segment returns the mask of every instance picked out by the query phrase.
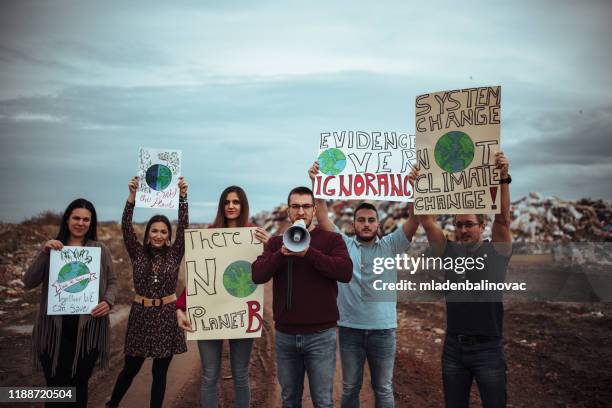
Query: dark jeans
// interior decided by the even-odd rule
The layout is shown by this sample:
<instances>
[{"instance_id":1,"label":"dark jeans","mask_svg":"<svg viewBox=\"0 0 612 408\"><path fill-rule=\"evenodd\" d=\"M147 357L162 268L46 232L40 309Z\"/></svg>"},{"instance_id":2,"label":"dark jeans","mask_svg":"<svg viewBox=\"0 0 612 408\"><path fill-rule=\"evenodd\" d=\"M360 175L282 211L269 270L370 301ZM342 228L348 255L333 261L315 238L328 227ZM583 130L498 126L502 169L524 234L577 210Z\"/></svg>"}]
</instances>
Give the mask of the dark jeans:
<instances>
[{"instance_id":1,"label":"dark jeans","mask_svg":"<svg viewBox=\"0 0 612 408\"><path fill-rule=\"evenodd\" d=\"M396 329L367 330L344 327L339 327L339 341L342 369L342 377L343 389L341 403L341 408L356 408L360 406L359 396L362 385L364 366L367 359L371 374L371 383L374 391L376 408L394 408L393 381L393 374L396 346Z\"/></svg>"},{"instance_id":2,"label":"dark jeans","mask_svg":"<svg viewBox=\"0 0 612 408\"><path fill-rule=\"evenodd\" d=\"M145 358L126 355L124 366L117 379L112 394L111 399L106 405L110 407L117 407L129 388L134 378L138 373L144 362ZM152 370L153 378L150 397L150 408L161 408L165 393L167 372L173 356L171 355L168 357L154 359Z\"/></svg>"},{"instance_id":3,"label":"dark jeans","mask_svg":"<svg viewBox=\"0 0 612 408\"><path fill-rule=\"evenodd\" d=\"M482 342L459 341L456 336L447 335L445 340L442 361L445 407L450 408L462 408L469 407L470 391L473 380L475 378L481 399L483 408L500 408L506 406L506 361L501 337Z\"/></svg>"}]
</instances>

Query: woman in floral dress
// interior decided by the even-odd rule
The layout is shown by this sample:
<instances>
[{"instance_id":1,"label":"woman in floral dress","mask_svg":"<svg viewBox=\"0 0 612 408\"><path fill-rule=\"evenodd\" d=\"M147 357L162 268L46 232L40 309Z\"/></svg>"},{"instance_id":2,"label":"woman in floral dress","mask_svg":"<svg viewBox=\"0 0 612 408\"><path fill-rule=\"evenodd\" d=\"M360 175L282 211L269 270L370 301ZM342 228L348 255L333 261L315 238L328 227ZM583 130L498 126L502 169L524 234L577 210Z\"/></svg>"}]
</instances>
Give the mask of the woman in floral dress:
<instances>
[{"instance_id":1,"label":"woman in floral dress","mask_svg":"<svg viewBox=\"0 0 612 408\"><path fill-rule=\"evenodd\" d=\"M154 215L147 224L144 237L144 245L139 242L133 228L132 221L138 177L133 177L129 183L129 193L122 219L122 228L125 244L133 266L133 279L135 294L129 317L124 350L125 356L125 364L116 381L111 398L106 407L117 407L146 358L153 358L152 374L153 378L151 390L150 407L161 407L165 392L167 371L174 354L186 353L186 345L183 331L178 327L175 312L176 290L179 268L184 252L184 230L188 225L187 184L181 176L178 185L180 192L178 223L175 242L171 244L172 229L168 218L162 215Z\"/></svg>"}]
</instances>

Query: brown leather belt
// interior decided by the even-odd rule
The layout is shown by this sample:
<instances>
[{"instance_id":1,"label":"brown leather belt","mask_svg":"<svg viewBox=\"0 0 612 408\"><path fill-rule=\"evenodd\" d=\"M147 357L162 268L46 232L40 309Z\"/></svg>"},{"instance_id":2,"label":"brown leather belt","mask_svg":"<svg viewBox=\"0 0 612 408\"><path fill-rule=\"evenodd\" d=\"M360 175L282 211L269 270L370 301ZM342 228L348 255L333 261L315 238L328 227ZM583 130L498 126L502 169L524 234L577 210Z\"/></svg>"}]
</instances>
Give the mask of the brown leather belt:
<instances>
[{"instance_id":1,"label":"brown leather belt","mask_svg":"<svg viewBox=\"0 0 612 408\"><path fill-rule=\"evenodd\" d=\"M140 295L136 294L133 301L135 303L140 304L145 307L150 307L161 306L173 302L177 300L176 294L169 295L162 298L156 299L152 299L144 297Z\"/></svg>"}]
</instances>

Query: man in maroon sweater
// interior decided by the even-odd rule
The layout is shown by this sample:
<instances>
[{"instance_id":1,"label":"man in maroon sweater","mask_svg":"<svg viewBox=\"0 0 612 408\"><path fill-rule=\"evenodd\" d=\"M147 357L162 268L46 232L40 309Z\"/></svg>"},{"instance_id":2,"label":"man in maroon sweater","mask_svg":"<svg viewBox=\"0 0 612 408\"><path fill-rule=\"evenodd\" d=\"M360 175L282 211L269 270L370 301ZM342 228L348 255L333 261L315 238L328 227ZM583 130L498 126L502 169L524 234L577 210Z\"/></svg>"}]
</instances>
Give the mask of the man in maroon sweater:
<instances>
[{"instance_id":1,"label":"man in maroon sweater","mask_svg":"<svg viewBox=\"0 0 612 408\"><path fill-rule=\"evenodd\" d=\"M332 407L333 380L336 358L336 328L339 315L336 301L337 293L337 281L348 283L352 275L352 264L345 244L339 234L322 230L312 224L315 208L314 194L308 187L296 187L288 194L288 214L291 221L303 220L311 236L310 247L301 252L291 252L283 245L282 236L275 236L268 241L263 252L252 265L252 279L256 284L264 283L273 278L273 314L275 322L275 348L278 379L281 386L283 407L301 407L304 375L308 375L311 397L315 407Z\"/></svg>"}]
</instances>

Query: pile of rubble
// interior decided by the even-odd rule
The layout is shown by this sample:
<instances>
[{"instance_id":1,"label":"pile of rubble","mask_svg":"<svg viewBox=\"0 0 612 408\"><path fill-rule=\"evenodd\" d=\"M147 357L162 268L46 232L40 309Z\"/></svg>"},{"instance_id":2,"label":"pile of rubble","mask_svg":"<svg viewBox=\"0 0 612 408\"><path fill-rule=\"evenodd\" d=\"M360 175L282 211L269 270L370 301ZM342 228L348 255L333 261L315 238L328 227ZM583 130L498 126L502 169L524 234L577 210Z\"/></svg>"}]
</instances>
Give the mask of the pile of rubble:
<instances>
[{"instance_id":1,"label":"pile of rubble","mask_svg":"<svg viewBox=\"0 0 612 408\"><path fill-rule=\"evenodd\" d=\"M595 201L588 199L583 199L576 201L567 201L552 197L543 198L537 193L531 193L512 205L513 220L511 228L517 240L525 242L603 242L610 241L612 237L612 211L610 203L601 200Z\"/></svg>"},{"instance_id":2,"label":"pile of rubble","mask_svg":"<svg viewBox=\"0 0 612 408\"><path fill-rule=\"evenodd\" d=\"M262 211L251 217L251 222L258 226L260 226L265 229L273 235L281 234L290 224L287 215L288 206L284 204L275 208L272 212L266 211Z\"/></svg>"},{"instance_id":3,"label":"pile of rubble","mask_svg":"<svg viewBox=\"0 0 612 408\"><path fill-rule=\"evenodd\" d=\"M42 225L33 225L26 222L20 224L0 224L0 297L4 306L10 306L14 308L21 308L28 305L27 300L23 298L24 286L22 279L24 273L27 268L39 251L40 244L50 232L50 228ZM5 314L5 310L0 310L0 317ZM54 233L58 227L53 226Z\"/></svg>"},{"instance_id":4,"label":"pile of rubble","mask_svg":"<svg viewBox=\"0 0 612 408\"><path fill-rule=\"evenodd\" d=\"M551 248L545 244L552 243L608 242L612 241L612 204L601 200L596 201L585 199L569 201L551 197L544 198L535 192L513 203L511 207L512 218L511 227L515 243L523 243L538 247ZM0 224L0 295L4 300L4 307L12 304L16 309L24 305L22 276L28 266L36 255L42 242L55 234L59 220L45 218L19 224ZM378 209L382 232L387 235L408 220L408 208L406 203L388 202L372 202ZM252 222L264 228L274 235L282 233L290 225L287 215L287 205L281 205L270 212L266 211L257 214L252 218ZM352 228L353 210L360 202L356 201L334 201L329 203L329 216L341 230L350 235L354 233ZM111 245L117 262L128 272L127 257L120 235L118 224L109 223L100 228L99 233L101 238ZM453 240L454 228L451 216L439 216L438 221L449 238ZM423 229L419 228L414 242L427 242ZM491 221L485 231L485 237L490 237ZM567 250L576 252L575 248L568 246ZM596 254L592 257L602 257Z\"/></svg>"},{"instance_id":5,"label":"pile of rubble","mask_svg":"<svg viewBox=\"0 0 612 408\"><path fill-rule=\"evenodd\" d=\"M601 200L595 201L588 199L573 201L564 200L554 197L543 198L537 193L530 193L529 195L511 204L511 228L515 242L530 243L574 242L612 242L612 204ZM372 202L377 206L383 234L388 234L408 219L408 208L406 203L388 202ZM334 201L329 203L329 216L338 227L347 234L352 235L353 208L359 205L360 201ZM254 223L263 227L273 234L282 232L289 224L286 213L287 205L282 205L269 212L257 213L253 218ZM453 238L454 228L451 216L439 216L438 221L449 238ZM420 227L415 241L421 242L425 241L424 231ZM485 229L485 237L490 236L491 221Z\"/></svg>"}]
</instances>

